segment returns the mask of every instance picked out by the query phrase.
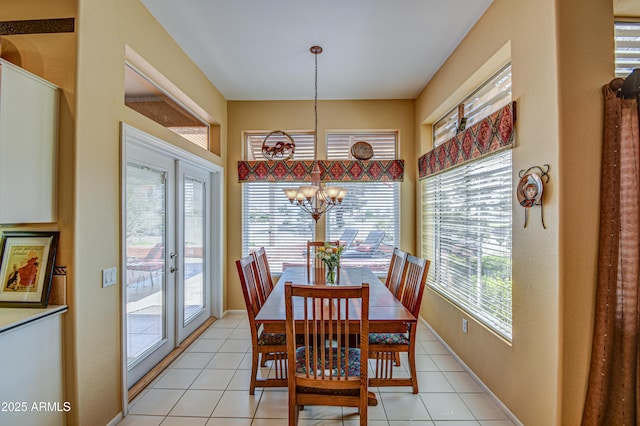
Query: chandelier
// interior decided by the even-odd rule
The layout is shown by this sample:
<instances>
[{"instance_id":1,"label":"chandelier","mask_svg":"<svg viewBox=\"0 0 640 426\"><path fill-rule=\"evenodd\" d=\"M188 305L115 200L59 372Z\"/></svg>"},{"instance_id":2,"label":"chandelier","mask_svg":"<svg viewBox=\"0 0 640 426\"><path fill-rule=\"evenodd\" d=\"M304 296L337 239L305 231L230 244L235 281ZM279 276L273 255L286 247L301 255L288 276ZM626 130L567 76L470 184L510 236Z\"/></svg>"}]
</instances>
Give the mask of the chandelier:
<instances>
[{"instance_id":1,"label":"chandelier","mask_svg":"<svg viewBox=\"0 0 640 426\"><path fill-rule=\"evenodd\" d=\"M320 181L320 177L321 171L318 163L314 158L314 163L311 174L312 178L311 185L303 185L297 188L287 188L283 190L290 202L297 205L303 210L310 214L316 223L322 215L337 205L341 204L343 199L347 193L346 189L339 186L329 186L323 187ZM317 55L323 52L321 46L312 46L309 51L314 54L315 62L315 87L314 110L315 119L314 130L314 142L317 148L318 124L317 104L318 94L317 78L318 74Z\"/></svg>"}]
</instances>

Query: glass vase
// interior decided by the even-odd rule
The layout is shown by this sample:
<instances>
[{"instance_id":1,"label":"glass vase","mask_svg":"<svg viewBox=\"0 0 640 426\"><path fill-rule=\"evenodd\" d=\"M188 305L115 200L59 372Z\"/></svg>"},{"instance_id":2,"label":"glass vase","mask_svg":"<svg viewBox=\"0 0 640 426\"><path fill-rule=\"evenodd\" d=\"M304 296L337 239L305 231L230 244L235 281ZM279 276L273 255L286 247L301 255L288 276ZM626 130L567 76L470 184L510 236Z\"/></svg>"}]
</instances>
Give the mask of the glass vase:
<instances>
[{"instance_id":1,"label":"glass vase","mask_svg":"<svg viewBox=\"0 0 640 426\"><path fill-rule=\"evenodd\" d=\"M326 283L329 284L335 284L336 276L336 267L334 266L327 266L326 271Z\"/></svg>"}]
</instances>

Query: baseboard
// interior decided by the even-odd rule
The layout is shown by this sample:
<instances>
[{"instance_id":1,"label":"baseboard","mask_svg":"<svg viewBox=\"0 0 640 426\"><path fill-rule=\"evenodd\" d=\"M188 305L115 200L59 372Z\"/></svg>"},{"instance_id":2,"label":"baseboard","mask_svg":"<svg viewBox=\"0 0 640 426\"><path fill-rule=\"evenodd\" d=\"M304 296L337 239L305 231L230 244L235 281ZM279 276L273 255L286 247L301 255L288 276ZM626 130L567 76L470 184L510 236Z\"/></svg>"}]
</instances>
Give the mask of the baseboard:
<instances>
[{"instance_id":1,"label":"baseboard","mask_svg":"<svg viewBox=\"0 0 640 426\"><path fill-rule=\"evenodd\" d=\"M246 314L246 310L227 310L222 314L222 318L227 315L230 314Z\"/></svg>"},{"instance_id":2,"label":"baseboard","mask_svg":"<svg viewBox=\"0 0 640 426\"><path fill-rule=\"evenodd\" d=\"M115 426L123 419L123 415L121 411L120 413L109 422L104 426Z\"/></svg>"},{"instance_id":3,"label":"baseboard","mask_svg":"<svg viewBox=\"0 0 640 426\"><path fill-rule=\"evenodd\" d=\"M517 418L502 402L482 381L459 357L445 341L428 323L423 317L419 317L420 320L446 349L449 353L463 368L483 390L507 415L514 424L518 426L523 426L523 423L517 419Z\"/></svg>"}]
</instances>

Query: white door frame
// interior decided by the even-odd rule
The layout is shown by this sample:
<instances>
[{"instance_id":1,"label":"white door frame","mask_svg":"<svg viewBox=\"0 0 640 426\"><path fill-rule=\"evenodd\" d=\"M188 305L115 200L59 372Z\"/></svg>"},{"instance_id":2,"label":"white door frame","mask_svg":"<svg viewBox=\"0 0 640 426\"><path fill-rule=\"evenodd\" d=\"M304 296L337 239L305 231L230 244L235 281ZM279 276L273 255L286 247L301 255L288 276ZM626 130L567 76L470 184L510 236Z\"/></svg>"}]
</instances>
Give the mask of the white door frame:
<instances>
[{"instance_id":1,"label":"white door frame","mask_svg":"<svg viewBox=\"0 0 640 426\"><path fill-rule=\"evenodd\" d=\"M211 251L210 255L211 269L211 283L210 296L211 315L220 318L223 312L223 263L224 249L222 245L223 237L224 168L205 159L136 128L121 121L121 138L120 142L121 154L121 208L126 207L126 195L123 187L126 175L127 145L131 144L166 155L171 155L178 159L208 170L211 174L211 187L208 192L212 207L211 211L210 226ZM126 321L122 321L122 366L123 400L123 415L128 412L128 401L126 345ZM120 283L124 283L126 277L123 265L126 265L126 239L124 233L124 226L121 224L121 238ZM122 301L121 313L126 311L126 286L121 285Z\"/></svg>"}]
</instances>

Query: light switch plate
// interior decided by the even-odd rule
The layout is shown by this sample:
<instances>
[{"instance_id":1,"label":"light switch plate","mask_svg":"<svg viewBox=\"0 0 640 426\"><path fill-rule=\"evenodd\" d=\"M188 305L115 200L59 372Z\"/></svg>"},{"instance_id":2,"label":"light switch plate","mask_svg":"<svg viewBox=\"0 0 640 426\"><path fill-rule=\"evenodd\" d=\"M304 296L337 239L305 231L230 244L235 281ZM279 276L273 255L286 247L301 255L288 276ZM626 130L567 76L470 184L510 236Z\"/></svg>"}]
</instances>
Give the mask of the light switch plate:
<instances>
[{"instance_id":1,"label":"light switch plate","mask_svg":"<svg viewBox=\"0 0 640 426\"><path fill-rule=\"evenodd\" d=\"M117 267L110 267L112 268L103 269L102 272L102 287L106 287L111 286L116 284L117 280Z\"/></svg>"}]
</instances>

